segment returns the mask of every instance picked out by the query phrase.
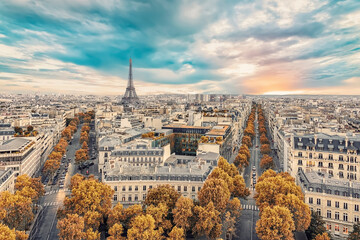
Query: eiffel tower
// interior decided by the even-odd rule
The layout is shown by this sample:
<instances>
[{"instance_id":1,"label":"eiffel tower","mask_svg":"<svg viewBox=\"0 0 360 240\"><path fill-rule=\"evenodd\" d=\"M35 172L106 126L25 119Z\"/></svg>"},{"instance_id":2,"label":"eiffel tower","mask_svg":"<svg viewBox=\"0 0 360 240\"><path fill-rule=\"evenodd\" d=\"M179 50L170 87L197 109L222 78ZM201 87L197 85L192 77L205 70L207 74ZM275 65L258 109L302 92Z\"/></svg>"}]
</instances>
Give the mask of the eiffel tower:
<instances>
[{"instance_id":1,"label":"eiffel tower","mask_svg":"<svg viewBox=\"0 0 360 240\"><path fill-rule=\"evenodd\" d=\"M132 61L130 57L129 64L129 74L128 83L125 94L124 95L122 99L121 104L126 105L134 105L140 103L140 101L136 93L135 88L133 83L132 66Z\"/></svg>"}]
</instances>

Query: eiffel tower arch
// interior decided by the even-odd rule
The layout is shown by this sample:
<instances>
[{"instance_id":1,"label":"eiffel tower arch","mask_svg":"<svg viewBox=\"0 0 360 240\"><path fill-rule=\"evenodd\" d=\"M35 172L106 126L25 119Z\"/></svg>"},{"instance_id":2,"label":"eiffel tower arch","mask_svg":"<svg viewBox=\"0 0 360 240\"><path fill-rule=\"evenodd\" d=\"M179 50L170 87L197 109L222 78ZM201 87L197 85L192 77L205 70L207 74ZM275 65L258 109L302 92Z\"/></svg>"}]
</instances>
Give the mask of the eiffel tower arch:
<instances>
[{"instance_id":1,"label":"eiffel tower arch","mask_svg":"<svg viewBox=\"0 0 360 240\"><path fill-rule=\"evenodd\" d=\"M124 95L121 101L121 104L126 105L133 105L141 103L136 93L133 81L132 66L132 61L130 57L129 64L129 74L127 87Z\"/></svg>"}]
</instances>

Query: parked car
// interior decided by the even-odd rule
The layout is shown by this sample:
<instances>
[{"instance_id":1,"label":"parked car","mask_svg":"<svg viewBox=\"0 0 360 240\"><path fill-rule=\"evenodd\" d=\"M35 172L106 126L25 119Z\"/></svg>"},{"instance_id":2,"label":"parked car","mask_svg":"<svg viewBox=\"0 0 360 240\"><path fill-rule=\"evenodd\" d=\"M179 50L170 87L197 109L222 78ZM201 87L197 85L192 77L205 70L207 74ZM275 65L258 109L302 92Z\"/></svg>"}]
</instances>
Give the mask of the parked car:
<instances>
[{"instance_id":1,"label":"parked car","mask_svg":"<svg viewBox=\"0 0 360 240\"><path fill-rule=\"evenodd\" d=\"M254 165L252 168L253 171L256 171L256 167Z\"/></svg>"}]
</instances>

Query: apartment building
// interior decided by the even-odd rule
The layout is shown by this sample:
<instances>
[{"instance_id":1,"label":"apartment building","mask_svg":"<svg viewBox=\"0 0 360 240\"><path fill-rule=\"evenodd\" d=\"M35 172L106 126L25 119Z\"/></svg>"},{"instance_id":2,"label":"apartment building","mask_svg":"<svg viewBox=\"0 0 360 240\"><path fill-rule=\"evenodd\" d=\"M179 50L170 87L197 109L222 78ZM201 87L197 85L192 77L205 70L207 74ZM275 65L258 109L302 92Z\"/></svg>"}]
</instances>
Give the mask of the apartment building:
<instances>
[{"instance_id":1,"label":"apartment building","mask_svg":"<svg viewBox=\"0 0 360 240\"><path fill-rule=\"evenodd\" d=\"M37 150L35 141L25 138L14 138L0 145L0 169L4 170L11 169L14 171L16 177L19 175L26 174L31 177L39 170L41 166L40 159L40 151Z\"/></svg>"},{"instance_id":2,"label":"apartment building","mask_svg":"<svg viewBox=\"0 0 360 240\"><path fill-rule=\"evenodd\" d=\"M323 219L325 221L326 229L330 232L334 239L346 239L348 235L353 229L353 224L359 222L360 214L359 208L360 204L360 183L347 180L348 179L336 179L327 173L315 172L304 172L301 168L297 175L297 183L300 185L305 196L305 201L313 211L317 212Z\"/></svg>"},{"instance_id":3,"label":"apartment building","mask_svg":"<svg viewBox=\"0 0 360 240\"><path fill-rule=\"evenodd\" d=\"M15 189L15 175L13 170L9 168L9 169L4 170L0 170L0 192L7 191L14 193Z\"/></svg>"},{"instance_id":4,"label":"apartment building","mask_svg":"<svg viewBox=\"0 0 360 240\"><path fill-rule=\"evenodd\" d=\"M130 164L125 165L115 164L115 167L107 171L107 175L104 179L104 183L110 185L115 192L113 202L113 204L120 202L125 205L140 204L145 200L147 191L150 189L160 185L169 184L183 196L188 198L197 199L197 194L200 190L207 177L211 172L213 168L210 163L207 163L205 159L196 159L196 157L190 156L179 156L179 159L172 159L169 163L165 163L164 166L134 166ZM182 158L186 158L185 163ZM191 160L187 158L191 157L193 159Z\"/></svg>"},{"instance_id":5,"label":"apartment building","mask_svg":"<svg viewBox=\"0 0 360 240\"><path fill-rule=\"evenodd\" d=\"M292 135L291 142L291 152L289 157L288 155L288 170L292 176L296 176L297 172L301 169L305 172L315 171L316 172L326 173L334 179L343 179L360 182L360 169L358 155L360 152L360 136L355 135L347 136L330 135L321 133L316 134L302 135Z\"/></svg>"}]
</instances>

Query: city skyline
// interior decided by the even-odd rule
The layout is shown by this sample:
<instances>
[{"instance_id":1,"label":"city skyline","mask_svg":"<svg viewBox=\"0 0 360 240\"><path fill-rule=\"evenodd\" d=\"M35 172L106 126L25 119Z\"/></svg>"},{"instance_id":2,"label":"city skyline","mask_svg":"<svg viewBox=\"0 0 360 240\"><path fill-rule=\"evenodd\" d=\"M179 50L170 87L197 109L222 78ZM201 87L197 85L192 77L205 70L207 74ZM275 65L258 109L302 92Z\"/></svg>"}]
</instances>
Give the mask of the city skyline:
<instances>
[{"instance_id":1,"label":"city skyline","mask_svg":"<svg viewBox=\"0 0 360 240\"><path fill-rule=\"evenodd\" d=\"M134 1L128 4L121 1L114 1L103 3L92 1L34 2L13 1L0 3L0 84L1 92L29 93L63 93L109 95L123 95L127 84L128 68L128 58L133 58L133 66L135 87L139 95L163 93L175 93L266 94L327 94L354 95L360 93L359 47L360 5L355 0L342 2L332 1L276 1L232 2L212 1L200 2L194 1L174 3Z\"/></svg>"}]
</instances>

